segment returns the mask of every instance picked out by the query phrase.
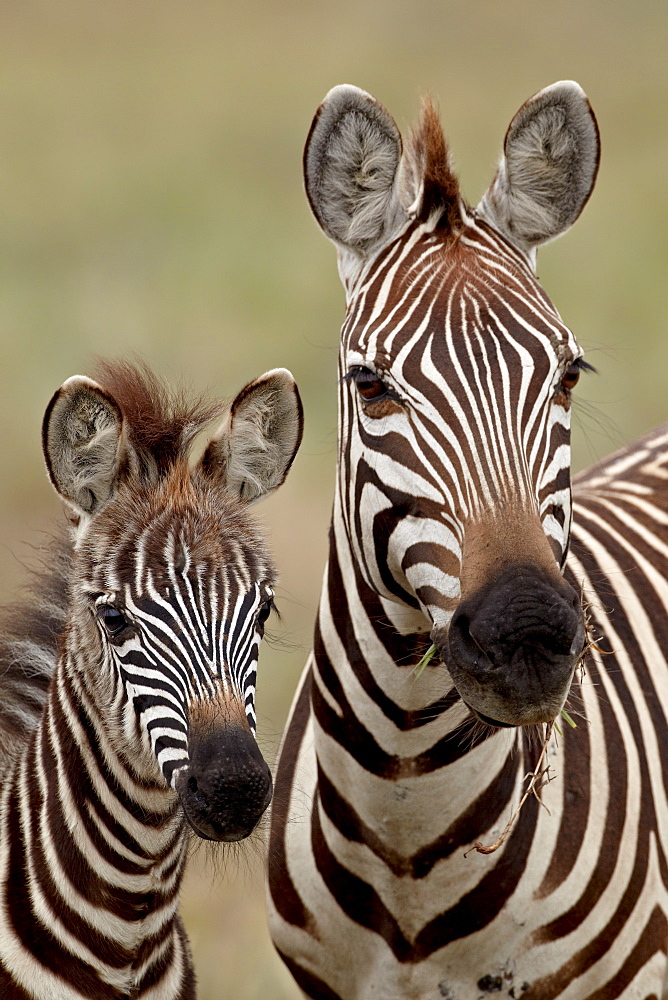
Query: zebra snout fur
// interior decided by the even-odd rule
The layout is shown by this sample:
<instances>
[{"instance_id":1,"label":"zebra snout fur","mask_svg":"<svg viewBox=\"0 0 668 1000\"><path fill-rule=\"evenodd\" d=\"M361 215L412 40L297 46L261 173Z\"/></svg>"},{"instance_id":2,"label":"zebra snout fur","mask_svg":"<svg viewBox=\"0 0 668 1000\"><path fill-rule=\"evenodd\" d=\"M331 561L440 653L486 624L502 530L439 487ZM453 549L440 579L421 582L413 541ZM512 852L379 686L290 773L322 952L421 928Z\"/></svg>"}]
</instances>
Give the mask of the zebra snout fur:
<instances>
[{"instance_id":1,"label":"zebra snout fur","mask_svg":"<svg viewBox=\"0 0 668 1000\"><path fill-rule=\"evenodd\" d=\"M191 734L189 763L180 772L175 784L188 823L197 835L203 839L231 842L246 838L255 828L271 801L273 788L271 773L250 731L237 724L222 724L203 733Z\"/></svg>"},{"instance_id":2,"label":"zebra snout fur","mask_svg":"<svg viewBox=\"0 0 668 1000\"><path fill-rule=\"evenodd\" d=\"M470 598L461 603L454 615L446 638L440 640L447 645L446 661L458 691L469 707L485 722L505 726L526 725L552 721L560 710L568 693L574 670L584 647L585 635L583 616L578 595L565 580L531 566L509 566L495 581L481 588Z\"/></svg>"}]
</instances>

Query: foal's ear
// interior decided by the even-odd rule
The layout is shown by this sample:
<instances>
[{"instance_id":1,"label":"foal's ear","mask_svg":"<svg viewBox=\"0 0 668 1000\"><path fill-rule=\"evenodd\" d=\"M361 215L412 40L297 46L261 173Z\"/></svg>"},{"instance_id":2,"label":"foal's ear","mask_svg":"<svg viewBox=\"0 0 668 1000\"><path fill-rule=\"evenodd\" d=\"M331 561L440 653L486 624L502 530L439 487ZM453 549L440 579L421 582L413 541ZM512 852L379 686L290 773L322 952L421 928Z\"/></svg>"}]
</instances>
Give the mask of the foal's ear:
<instances>
[{"instance_id":1,"label":"foal's ear","mask_svg":"<svg viewBox=\"0 0 668 1000\"><path fill-rule=\"evenodd\" d=\"M99 511L113 493L118 474L120 445L123 417L115 400L96 383L85 376L73 376L65 382L52 398L46 410L42 427L43 450L48 474L55 489L79 516L91 515Z\"/></svg>"},{"instance_id":2,"label":"foal's ear","mask_svg":"<svg viewBox=\"0 0 668 1000\"><path fill-rule=\"evenodd\" d=\"M364 258L389 241L407 219L397 191L397 172L402 156L402 140L395 122L383 106L367 93L354 86L340 84L328 93L315 115L304 149L304 176L307 195L316 219L327 236L337 244L340 250L352 252L357 257Z\"/></svg>"},{"instance_id":3,"label":"foal's ear","mask_svg":"<svg viewBox=\"0 0 668 1000\"><path fill-rule=\"evenodd\" d=\"M494 180L477 209L504 235L524 250L530 250L561 235L577 220L593 189L599 165L600 147L596 120L585 94L578 84L572 81L561 81L546 88L528 100L515 115L506 134L503 154Z\"/></svg>"},{"instance_id":4,"label":"foal's ear","mask_svg":"<svg viewBox=\"0 0 668 1000\"><path fill-rule=\"evenodd\" d=\"M301 442L303 430L303 411L300 396L293 376L285 369L274 369L247 384L235 398L223 423L207 447L201 461L201 467L204 473L224 486L227 491L244 502L252 502L274 490L283 483Z\"/></svg>"}]
</instances>

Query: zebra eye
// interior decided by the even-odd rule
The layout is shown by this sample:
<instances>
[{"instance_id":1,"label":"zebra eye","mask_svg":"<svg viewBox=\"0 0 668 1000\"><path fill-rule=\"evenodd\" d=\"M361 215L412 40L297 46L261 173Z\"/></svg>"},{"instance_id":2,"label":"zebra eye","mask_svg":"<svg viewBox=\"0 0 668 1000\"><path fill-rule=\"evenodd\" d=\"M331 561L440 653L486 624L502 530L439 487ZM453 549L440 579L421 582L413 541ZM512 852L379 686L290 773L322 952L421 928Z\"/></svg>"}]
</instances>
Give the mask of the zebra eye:
<instances>
[{"instance_id":1,"label":"zebra eye","mask_svg":"<svg viewBox=\"0 0 668 1000\"><path fill-rule=\"evenodd\" d=\"M562 390L570 392L576 385L579 379L582 366L577 363L575 363L567 369L562 378L560 383Z\"/></svg>"},{"instance_id":2,"label":"zebra eye","mask_svg":"<svg viewBox=\"0 0 668 1000\"><path fill-rule=\"evenodd\" d=\"M359 396L365 401L371 401L383 398L396 398L395 394L389 386L379 378L377 374L367 367L361 366L353 366L344 379L354 381Z\"/></svg>"},{"instance_id":3,"label":"zebra eye","mask_svg":"<svg viewBox=\"0 0 668 1000\"><path fill-rule=\"evenodd\" d=\"M377 398L385 394L386 389L383 383L380 379L375 379L367 381L357 381L357 388L358 393L364 400L369 400Z\"/></svg>"},{"instance_id":4,"label":"zebra eye","mask_svg":"<svg viewBox=\"0 0 668 1000\"><path fill-rule=\"evenodd\" d=\"M122 631L128 627L129 623L123 614L111 605L101 605L97 610L97 615L102 622L109 636L114 637L118 636Z\"/></svg>"},{"instance_id":5,"label":"zebra eye","mask_svg":"<svg viewBox=\"0 0 668 1000\"><path fill-rule=\"evenodd\" d=\"M268 618L273 608L273 598L267 601L260 607L257 618L259 624L264 625Z\"/></svg>"}]
</instances>

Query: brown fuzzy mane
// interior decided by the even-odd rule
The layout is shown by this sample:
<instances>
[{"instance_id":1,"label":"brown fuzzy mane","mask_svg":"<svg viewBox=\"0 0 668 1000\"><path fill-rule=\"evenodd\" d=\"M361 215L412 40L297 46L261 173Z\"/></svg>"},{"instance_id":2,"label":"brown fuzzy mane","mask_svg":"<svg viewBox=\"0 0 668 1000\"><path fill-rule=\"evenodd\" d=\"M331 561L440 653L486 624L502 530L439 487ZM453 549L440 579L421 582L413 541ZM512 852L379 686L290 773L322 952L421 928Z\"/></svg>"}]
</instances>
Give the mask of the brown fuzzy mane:
<instances>
[{"instance_id":1,"label":"brown fuzzy mane","mask_svg":"<svg viewBox=\"0 0 668 1000\"><path fill-rule=\"evenodd\" d=\"M36 726L44 708L48 690L57 660L60 637L64 631L69 598L68 589L71 567L72 541L61 528L57 534L35 550L35 564L30 570L30 582L25 586L23 595L13 604L0 609L0 786L16 754L20 752Z\"/></svg>"},{"instance_id":2,"label":"brown fuzzy mane","mask_svg":"<svg viewBox=\"0 0 668 1000\"><path fill-rule=\"evenodd\" d=\"M200 430L222 412L222 404L209 402L202 395L188 396L183 389L172 389L142 362L112 361L98 358L94 378L113 397L121 410L129 440L140 454L150 455L160 472L164 472L180 460L186 460L193 439Z\"/></svg>"},{"instance_id":3,"label":"brown fuzzy mane","mask_svg":"<svg viewBox=\"0 0 668 1000\"><path fill-rule=\"evenodd\" d=\"M417 191L422 184L423 191L419 217L424 222L433 211L440 209L443 213L441 224L450 229L456 228L461 219L459 208L460 193L458 180L451 167L449 152L437 111L431 99L427 97L423 101L420 119L407 140L405 154L412 189Z\"/></svg>"}]
</instances>

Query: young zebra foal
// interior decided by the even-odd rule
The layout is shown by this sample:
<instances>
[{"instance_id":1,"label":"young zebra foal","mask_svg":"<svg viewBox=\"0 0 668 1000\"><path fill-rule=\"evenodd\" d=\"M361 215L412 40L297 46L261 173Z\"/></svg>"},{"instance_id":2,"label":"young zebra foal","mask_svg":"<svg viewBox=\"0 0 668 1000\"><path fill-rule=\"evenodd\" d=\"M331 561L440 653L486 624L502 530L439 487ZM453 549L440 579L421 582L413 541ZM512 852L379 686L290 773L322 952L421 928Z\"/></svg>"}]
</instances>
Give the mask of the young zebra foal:
<instances>
[{"instance_id":1,"label":"young zebra foal","mask_svg":"<svg viewBox=\"0 0 668 1000\"><path fill-rule=\"evenodd\" d=\"M221 409L172 396L147 369L108 363L101 366L100 384L80 375L67 380L50 402L43 423L43 446L49 476L71 519L73 543L56 545L53 562L33 596L33 605L7 615L0 653L0 739L2 790L0 805L0 995L6 1000L122 1000L183 1000L196 996L189 946L177 910L190 830L207 840L235 841L250 835L271 799L271 776L255 742L254 693L258 648L271 606L274 571L261 534L246 512L247 505L282 484L302 438L302 407L291 373L278 368L242 388L197 465L188 464L194 437Z\"/></svg>"}]
</instances>

